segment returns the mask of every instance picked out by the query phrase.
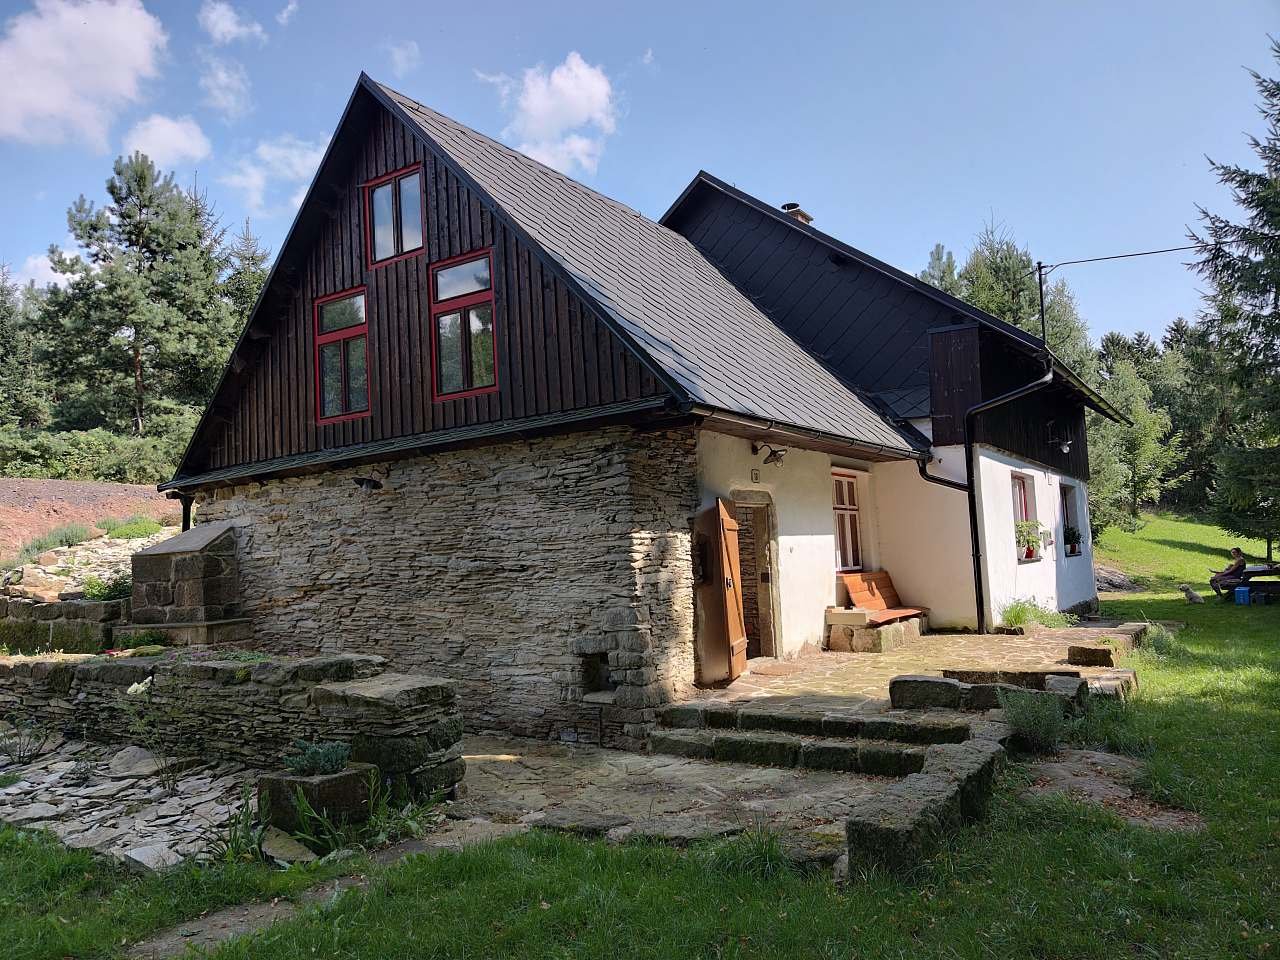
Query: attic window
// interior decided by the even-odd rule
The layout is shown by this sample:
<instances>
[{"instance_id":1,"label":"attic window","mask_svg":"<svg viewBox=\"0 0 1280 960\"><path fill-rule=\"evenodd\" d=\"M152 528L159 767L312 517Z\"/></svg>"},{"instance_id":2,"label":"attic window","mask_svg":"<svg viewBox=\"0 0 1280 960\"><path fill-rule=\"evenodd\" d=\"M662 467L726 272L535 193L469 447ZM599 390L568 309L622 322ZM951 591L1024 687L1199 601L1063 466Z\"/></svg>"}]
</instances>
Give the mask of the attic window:
<instances>
[{"instance_id":1,"label":"attic window","mask_svg":"<svg viewBox=\"0 0 1280 960\"><path fill-rule=\"evenodd\" d=\"M365 289L361 287L315 300L315 365L317 388L317 423L329 423L368 415L370 405L367 354L367 320L365 310Z\"/></svg>"},{"instance_id":2,"label":"attic window","mask_svg":"<svg viewBox=\"0 0 1280 960\"><path fill-rule=\"evenodd\" d=\"M495 319L491 251L469 254L446 261L433 267L431 279L430 335L433 360L433 396L436 400L463 397L496 390Z\"/></svg>"},{"instance_id":3,"label":"attic window","mask_svg":"<svg viewBox=\"0 0 1280 960\"><path fill-rule=\"evenodd\" d=\"M369 266L379 266L422 251L424 244L424 203L421 165L415 165L373 180L364 185Z\"/></svg>"}]
</instances>

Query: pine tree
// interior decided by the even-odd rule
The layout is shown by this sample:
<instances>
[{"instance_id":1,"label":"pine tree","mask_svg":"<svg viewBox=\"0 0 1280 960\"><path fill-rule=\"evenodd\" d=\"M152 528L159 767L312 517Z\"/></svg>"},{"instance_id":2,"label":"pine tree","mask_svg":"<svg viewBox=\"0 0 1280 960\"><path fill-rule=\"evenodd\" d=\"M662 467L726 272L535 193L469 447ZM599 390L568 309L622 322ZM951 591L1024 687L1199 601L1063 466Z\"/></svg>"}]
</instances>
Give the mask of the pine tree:
<instances>
[{"instance_id":1,"label":"pine tree","mask_svg":"<svg viewBox=\"0 0 1280 960\"><path fill-rule=\"evenodd\" d=\"M223 285L224 294L230 302L234 322L238 330L245 325L267 278L271 253L252 232L250 223L247 218L241 231L237 235L228 252L229 270Z\"/></svg>"},{"instance_id":2,"label":"pine tree","mask_svg":"<svg viewBox=\"0 0 1280 960\"><path fill-rule=\"evenodd\" d=\"M144 154L118 158L106 187L111 202L99 209L81 196L68 212L68 227L84 255L66 255L55 248L50 251L53 269L67 280L65 288L52 288L41 314L53 372L67 384L59 408L60 427L67 429L105 428L117 433L139 436L172 430L175 420L188 421L192 409L205 403L227 351L232 318L221 292L221 234L216 217L200 197L182 192L171 175L162 175Z\"/></svg>"},{"instance_id":3,"label":"pine tree","mask_svg":"<svg viewBox=\"0 0 1280 960\"><path fill-rule=\"evenodd\" d=\"M11 280L7 268L0 264L0 428L30 429L44 425L49 419L47 391L37 355L37 343L30 324L31 303L39 296L33 291L26 297Z\"/></svg>"},{"instance_id":4,"label":"pine tree","mask_svg":"<svg viewBox=\"0 0 1280 960\"><path fill-rule=\"evenodd\" d=\"M952 253L939 243L931 250L927 266L918 274L918 278L953 296L962 296L962 287L957 272L956 262Z\"/></svg>"},{"instance_id":5,"label":"pine tree","mask_svg":"<svg viewBox=\"0 0 1280 960\"><path fill-rule=\"evenodd\" d=\"M1280 476L1280 81L1250 70L1261 100L1260 110L1265 122L1264 136L1247 138L1261 165L1258 170L1210 161L1211 169L1230 190L1236 207L1244 213L1241 223L1199 207L1202 230L1191 237L1206 246L1196 270L1213 285L1204 319L1213 351L1225 360L1232 387L1232 422L1218 457L1213 505L1219 522L1234 532L1266 537L1270 553L1278 508L1274 493L1276 478ZM1280 42L1272 40L1272 57L1280 64Z\"/></svg>"}]
</instances>

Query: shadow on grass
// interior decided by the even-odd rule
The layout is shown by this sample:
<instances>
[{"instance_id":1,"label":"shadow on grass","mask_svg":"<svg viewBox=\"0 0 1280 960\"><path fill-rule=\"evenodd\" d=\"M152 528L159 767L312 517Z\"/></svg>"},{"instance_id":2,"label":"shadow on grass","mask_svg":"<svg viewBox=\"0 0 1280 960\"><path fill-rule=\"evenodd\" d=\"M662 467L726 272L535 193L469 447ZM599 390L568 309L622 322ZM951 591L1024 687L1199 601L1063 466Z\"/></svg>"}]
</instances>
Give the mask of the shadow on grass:
<instances>
[{"instance_id":1,"label":"shadow on grass","mask_svg":"<svg viewBox=\"0 0 1280 960\"><path fill-rule=\"evenodd\" d=\"M1225 567L1230 561L1230 543L1219 547L1187 540L1180 540L1157 538L1146 539L1145 543L1159 544L1181 552L1190 553L1195 553L1210 557L1221 558L1221 567Z\"/></svg>"}]
</instances>

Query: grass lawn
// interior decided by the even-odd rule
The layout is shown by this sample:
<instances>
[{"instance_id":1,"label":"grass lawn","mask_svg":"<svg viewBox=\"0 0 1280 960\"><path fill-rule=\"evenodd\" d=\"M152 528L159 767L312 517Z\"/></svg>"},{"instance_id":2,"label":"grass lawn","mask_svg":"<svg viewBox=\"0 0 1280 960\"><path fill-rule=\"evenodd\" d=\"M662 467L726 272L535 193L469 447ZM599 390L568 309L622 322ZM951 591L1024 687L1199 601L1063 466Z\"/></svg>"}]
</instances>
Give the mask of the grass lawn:
<instances>
[{"instance_id":1,"label":"grass lawn","mask_svg":"<svg viewBox=\"0 0 1280 960\"><path fill-rule=\"evenodd\" d=\"M591 958L749 957L862 958L1280 957L1280 606L1244 608L1214 602L1190 608L1171 588L1182 580L1203 584L1208 566L1221 566L1231 537L1194 522L1157 517L1135 535L1110 534L1098 550L1102 560L1146 576L1149 591L1106 602L1106 612L1130 618L1187 620L1177 651L1163 657L1140 656L1141 694L1128 713L1126 740L1151 745L1150 790L1159 799L1198 810L1209 824L1199 835L1158 833L1127 825L1106 812L1066 800L1034 800L1018 796L1019 768L1006 775L988 820L958 834L936 860L906 881L871 873L838 890L826 878L800 875L780 865L767 843L746 841L682 852L655 846L612 847L540 833L459 853L414 858L380 872L370 887L217 951L217 958ZM180 874L180 880L128 880L80 855L0 830L0 915L7 957L111 956L125 937L245 896L287 895L307 879L240 866Z\"/></svg>"}]
</instances>

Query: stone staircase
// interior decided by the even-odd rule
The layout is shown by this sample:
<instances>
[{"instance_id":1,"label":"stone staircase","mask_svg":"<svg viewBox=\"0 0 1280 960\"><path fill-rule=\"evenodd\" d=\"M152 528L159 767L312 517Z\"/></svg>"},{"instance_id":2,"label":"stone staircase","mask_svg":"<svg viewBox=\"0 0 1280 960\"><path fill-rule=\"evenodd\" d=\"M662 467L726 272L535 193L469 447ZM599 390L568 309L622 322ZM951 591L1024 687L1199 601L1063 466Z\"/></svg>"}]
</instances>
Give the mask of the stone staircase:
<instances>
[{"instance_id":1,"label":"stone staircase","mask_svg":"<svg viewBox=\"0 0 1280 960\"><path fill-rule=\"evenodd\" d=\"M697 759L897 777L920 772L924 767L928 745L965 742L973 735L969 721L936 716L923 712L896 711L884 714L863 714L781 705L764 700L741 703L717 701L690 702L668 706L658 712L658 726L649 735L649 752Z\"/></svg>"}]
</instances>

